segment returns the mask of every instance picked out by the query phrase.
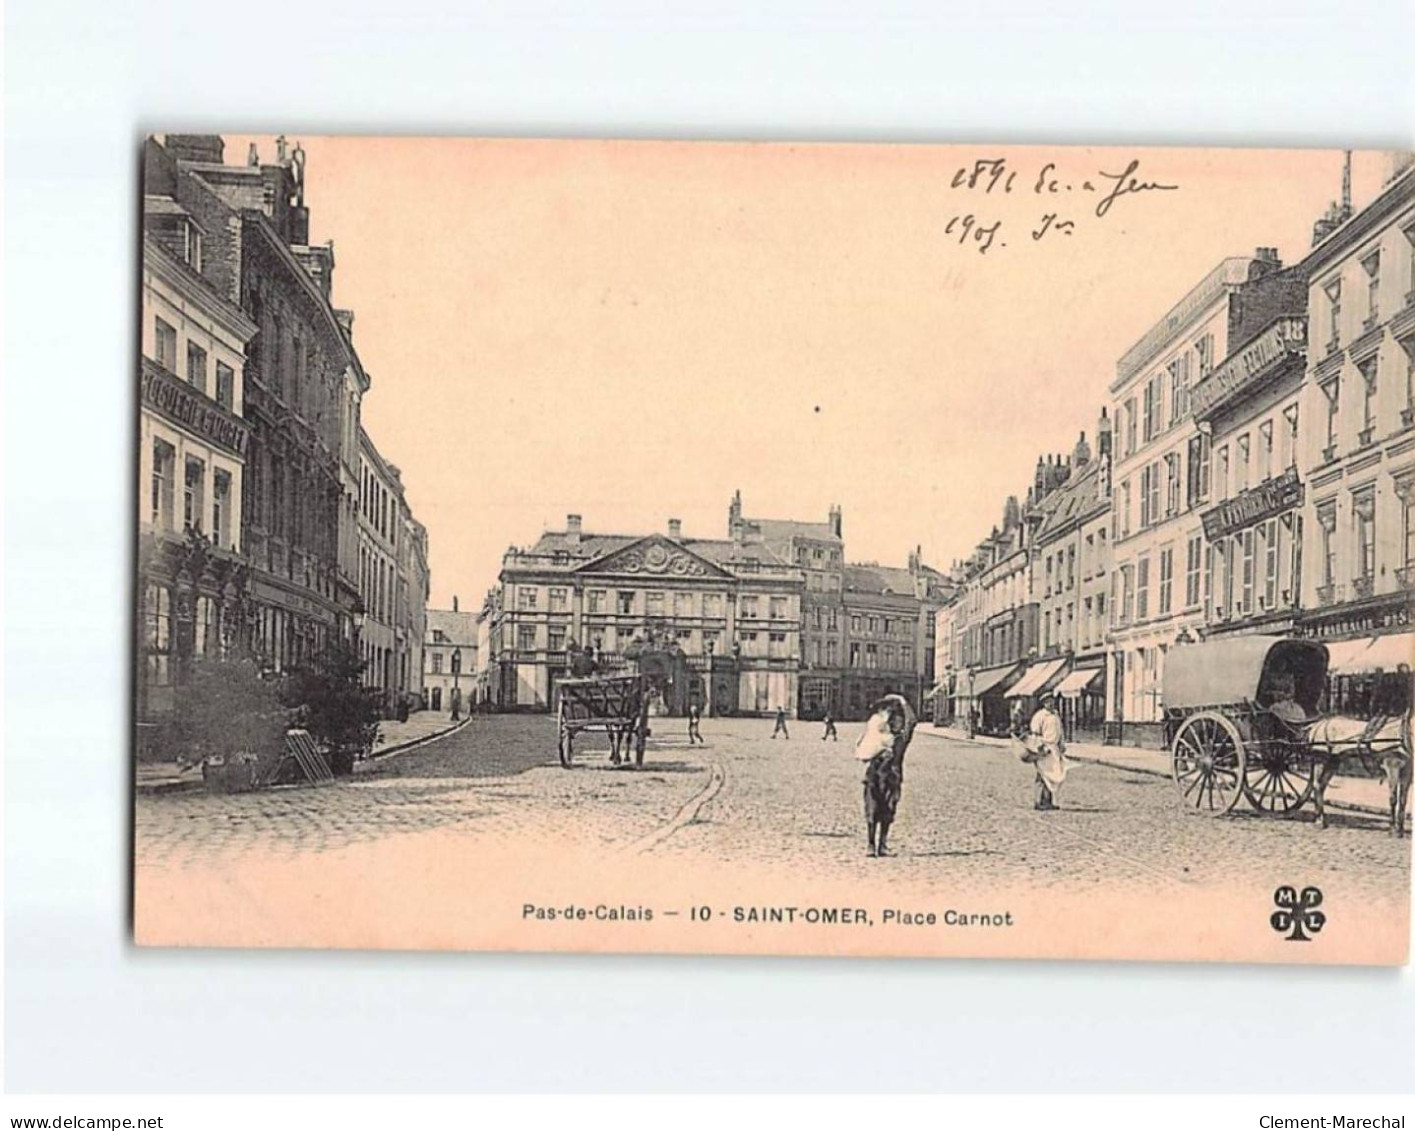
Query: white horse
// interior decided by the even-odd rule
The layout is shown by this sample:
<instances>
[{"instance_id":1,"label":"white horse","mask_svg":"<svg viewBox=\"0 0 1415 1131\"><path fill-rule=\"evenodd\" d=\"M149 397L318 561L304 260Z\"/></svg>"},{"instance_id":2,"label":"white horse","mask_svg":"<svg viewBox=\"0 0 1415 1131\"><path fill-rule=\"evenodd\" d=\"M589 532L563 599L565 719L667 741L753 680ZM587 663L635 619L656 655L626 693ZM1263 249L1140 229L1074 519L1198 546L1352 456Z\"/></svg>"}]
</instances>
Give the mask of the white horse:
<instances>
[{"instance_id":1,"label":"white horse","mask_svg":"<svg viewBox=\"0 0 1415 1131\"><path fill-rule=\"evenodd\" d=\"M1342 760L1353 753L1365 760L1378 760L1389 791L1391 836L1404 836L1405 812L1412 782L1411 715L1369 721L1339 716L1317 720L1307 727L1306 740L1319 763L1315 782L1314 797L1318 826L1326 828L1324 800L1325 791Z\"/></svg>"}]
</instances>

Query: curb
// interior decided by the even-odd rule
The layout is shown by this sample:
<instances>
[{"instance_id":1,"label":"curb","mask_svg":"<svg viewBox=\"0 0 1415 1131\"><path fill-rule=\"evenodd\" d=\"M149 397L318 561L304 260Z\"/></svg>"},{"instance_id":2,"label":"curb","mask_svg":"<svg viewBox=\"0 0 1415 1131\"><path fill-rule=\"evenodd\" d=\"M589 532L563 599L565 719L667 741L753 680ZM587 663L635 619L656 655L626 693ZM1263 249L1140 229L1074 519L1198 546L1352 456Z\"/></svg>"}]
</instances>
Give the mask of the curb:
<instances>
[{"instance_id":1,"label":"curb","mask_svg":"<svg viewBox=\"0 0 1415 1131\"><path fill-rule=\"evenodd\" d=\"M145 783L135 783L135 796L149 796L176 793L193 792L204 789L204 781L199 778L192 780L167 780Z\"/></svg>"},{"instance_id":2,"label":"curb","mask_svg":"<svg viewBox=\"0 0 1415 1131\"><path fill-rule=\"evenodd\" d=\"M1068 751L1067 758L1073 761L1156 777L1168 780L1171 775L1166 771L1117 761L1104 758L1077 754ZM1328 798L1325 804L1328 808L1388 818L1389 809L1361 803ZM929 731L922 732L932 737L981 746L997 747L1006 745L1005 740L988 738L975 739Z\"/></svg>"},{"instance_id":3,"label":"curb","mask_svg":"<svg viewBox=\"0 0 1415 1131\"><path fill-rule=\"evenodd\" d=\"M472 722L469 715L456 724L439 731L389 747L356 764L355 776L362 771L361 767L367 767L386 758L404 753L458 731ZM203 791L206 785L201 778L189 780L167 780L145 783L135 783L135 796L153 796L178 793Z\"/></svg>"},{"instance_id":4,"label":"curb","mask_svg":"<svg viewBox=\"0 0 1415 1131\"><path fill-rule=\"evenodd\" d=\"M356 764L355 775L362 771L360 767L367 767L391 757L402 754L457 732L471 723L473 717L469 715L455 724L438 731L385 748Z\"/></svg>"}]
</instances>

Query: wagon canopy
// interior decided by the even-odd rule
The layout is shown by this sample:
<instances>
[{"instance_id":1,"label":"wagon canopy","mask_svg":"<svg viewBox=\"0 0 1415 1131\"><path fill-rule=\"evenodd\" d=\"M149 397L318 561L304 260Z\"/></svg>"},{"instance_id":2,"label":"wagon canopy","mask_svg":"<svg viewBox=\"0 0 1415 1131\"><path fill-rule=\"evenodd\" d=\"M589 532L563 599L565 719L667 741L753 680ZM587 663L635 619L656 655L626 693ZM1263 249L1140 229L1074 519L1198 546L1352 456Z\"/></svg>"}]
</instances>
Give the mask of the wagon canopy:
<instances>
[{"instance_id":1,"label":"wagon canopy","mask_svg":"<svg viewBox=\"0 0 1415 1131\"><path fill-rule=\"evenodd\" d=\"M1296 701L1310 714L1314 714L1324 688L1328 654L1324 644L1313 641L1250 634L1177 647L1169 652L1165 661L1163 702L1166 709L1191 709L1249 702L1268 703L1275 678L1285 675L1293 676Z\"/></svg>"}]
</instances>

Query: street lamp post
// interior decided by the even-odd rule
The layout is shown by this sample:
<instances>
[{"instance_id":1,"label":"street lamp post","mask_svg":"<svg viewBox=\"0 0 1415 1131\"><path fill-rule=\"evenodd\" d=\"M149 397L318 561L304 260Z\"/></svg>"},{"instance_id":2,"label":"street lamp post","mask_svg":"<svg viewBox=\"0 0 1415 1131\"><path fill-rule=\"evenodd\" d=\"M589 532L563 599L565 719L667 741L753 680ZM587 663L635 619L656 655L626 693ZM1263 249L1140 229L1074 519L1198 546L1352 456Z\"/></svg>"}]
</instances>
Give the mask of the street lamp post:
<instances>
[{"instance_id":1,"label":"street lamp post","mask_svg":"<svg viewBox=\"0 0 1415 1131\"><path fill-rule=\"evenodd\" d=\"M451 698L451 719L456 722L460 717L460 696L459 679L461 667L461 651L458 647L452 654L452 672L454 679L454 685Z\"/></svg>"}]
</instances>

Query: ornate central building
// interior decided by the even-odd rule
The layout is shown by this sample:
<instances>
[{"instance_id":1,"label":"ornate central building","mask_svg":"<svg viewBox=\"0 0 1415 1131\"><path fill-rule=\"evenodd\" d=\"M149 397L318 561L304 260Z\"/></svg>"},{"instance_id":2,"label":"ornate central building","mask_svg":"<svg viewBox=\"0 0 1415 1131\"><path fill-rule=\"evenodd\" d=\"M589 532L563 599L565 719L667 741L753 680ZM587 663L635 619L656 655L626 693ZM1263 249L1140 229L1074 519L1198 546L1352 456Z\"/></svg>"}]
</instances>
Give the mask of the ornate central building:
<instances>
[{"instance_id":1,"label":"ornate central building","mask_svg":"<svg viewBox=\"0 0 1415 1131\"><path fill-rule=\"evenodd\" d=\"M794 711L801 651L803 572L738 526L731 540L685 538L678 520L669 520L667 534L634 535L586 533L579 515L571 514L563 531L546 532L528 549L511 548L503 558L498 588L484 606L488 697L501 710L551 710L556 704L555 687L568 670L567 650L576 645L595 648L602 671L625 666L624 648L643 635L674 642L685 658L691 684L676 693L677 703L697 702L706 714L770 714L779 708Z\"/></svg>"}]
</instances>

